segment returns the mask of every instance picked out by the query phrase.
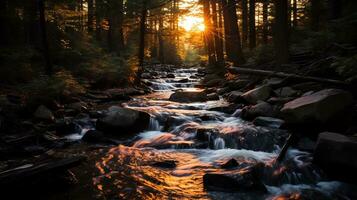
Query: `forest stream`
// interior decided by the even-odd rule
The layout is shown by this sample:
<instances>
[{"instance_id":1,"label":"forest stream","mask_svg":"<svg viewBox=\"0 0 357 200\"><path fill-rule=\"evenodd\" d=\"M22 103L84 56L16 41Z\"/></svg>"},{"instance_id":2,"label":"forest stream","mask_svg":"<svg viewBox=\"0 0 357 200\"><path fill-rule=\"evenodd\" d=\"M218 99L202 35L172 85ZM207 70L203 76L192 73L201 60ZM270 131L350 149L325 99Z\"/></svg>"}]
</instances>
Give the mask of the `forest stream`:
<instances>
[{"instance_id":1,"label":"forest stream","mask_svg":"<svg viewBox=\"0 0 357 200\"><path fill-rule=\"evenodd\" d=\"M136 97L121 106L149 113L151 117L149 128L117 146L95 148L88 159L88 163L74 169L78 183L63 194L57 195L54 199L68 198L73 199L89 199L95 197L99 199L352 199L356 195L349 185L332 180L326 179L319 169L312 164L312 154L291 148L281 163L275 161L288 135L288 131L280 129L256 126L237 117L236 112L232 115L219 112L215 108L224 106L228 104L222 97L214 101L187 103L178 103L167 100L171 94L177 90L198 91L203 90L195 86L199 83L198 68L186 68L184 69L174 69L172 78L162 78L167 76L168 72L157 71L156 78L142 80L150 83L151 87L155 92L145 95ZM68 137L74 139L81 139L82 133Z\"/></svg>"}]
</instances>

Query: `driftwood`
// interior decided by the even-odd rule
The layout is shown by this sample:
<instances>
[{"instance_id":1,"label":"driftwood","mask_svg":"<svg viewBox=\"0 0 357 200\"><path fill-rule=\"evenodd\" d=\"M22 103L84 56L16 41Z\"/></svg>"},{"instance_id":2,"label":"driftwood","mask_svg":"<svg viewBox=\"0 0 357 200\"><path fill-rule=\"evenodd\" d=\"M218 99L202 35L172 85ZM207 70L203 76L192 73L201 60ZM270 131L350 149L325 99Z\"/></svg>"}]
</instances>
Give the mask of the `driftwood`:
<instances>
[{"instance_id":1,"label":"driftwood","mask_svg":"<svg viewBox=\"0 0 357 200\"><path fill-rule=\"evenodd\" d=\"M84 159L84 157L72 157L74 158L69 158L53 160L35 164L29 164L25 165L12 169L6 171L0 172L0 185L7 185L9 184L23 181L25 179L40 177L45 174L51 173L62 172L80 164Z\"/></svg>"},{"instance_id":2,"label":"driftwood","mask_svg":"<svg viewBox=\"0 0 357 200\"><path fill-rule=\"evenodd\" d=\"M273 71L263 70L245 68L235 67L231 67L228 69L231 73L238 74L248 74L262 76L268 76L282 78L297 80L302 81L309 81L322 83L336 85L342 86L346 86L349 84L347 82L332 79L328 79L316 77L306 76L299 75Z\"/></svg>"}]
</instances>

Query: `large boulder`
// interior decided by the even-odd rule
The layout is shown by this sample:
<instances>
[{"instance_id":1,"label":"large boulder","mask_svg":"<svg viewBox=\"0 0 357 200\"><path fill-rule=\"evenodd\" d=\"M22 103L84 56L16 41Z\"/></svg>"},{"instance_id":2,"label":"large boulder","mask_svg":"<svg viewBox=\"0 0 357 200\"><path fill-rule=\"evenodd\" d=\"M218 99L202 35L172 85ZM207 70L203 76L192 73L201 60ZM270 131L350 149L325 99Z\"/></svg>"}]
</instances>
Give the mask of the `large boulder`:
<instances>
[{"instance_id":1,"label":"large boulder","mask_svg":"<svg viewBox=\"0 0 357 200\"><path fill-rule=\"evenodd\" d=\"M324 133L320 133L314 153L314 162L318 165L330 176L341 180L350 182L357 183L356 179L351 175L356 173L357 169L357 159L355 159L357 152L357 137L350 137L335 133L325 132Z\"/></svg>"},{"instance_id":2,"label":"large boulder","mask_svg":"<svg viewBox=\"0 0 357 200\"><path fill-rule=\"evenodd\" d=\"M337 89L326 89L312 94L298 98L285 104L281 111L282 115L287 123L294 124L317 122L320 123L325 123L332 118L338 114L342 112L353 103L353 98L351 94L343 90Z\"/></svg>"},{"instance_id":3,"label":"large boulder","mask_svg":"<svg viewBox=\"0 0 357 200\"><path fill-rule=\"evenodd\" d=\"M184 103L197 102L204 102L208 100L207 95L206 93L202 92L195 92L183 91L179 91L174 93L170 96L169 100L172 101Z\"/></svg>"},{"instance_id":4,"label":"large boulder","mask_svg":"<svg viewBox=\"0 0 357 200\"><path fill-rule=\"evenodd\" d=\"M136 133L144 130L148 128L150 120L150 116L148 113L127 108L124 108L116 106L112 106L103 118L98 119L96 126L98 130L102 131L105 133L117 134L121 134Z\"/></svg>"},{"instance_id":5,"label":"large boulder","mask_svg":"<svg viewBox=\"0 0 357 200\"><path fill-rule=\"evenodd\" d=\"M243 95L242 93L242 98L246 101L251 104L255 104L259 101L264 101L268 99L269 98L272 91L272 90L269 86L265 85L264 85L262 86L261 86L246 92Z\"/></svg>"}]
</instances>

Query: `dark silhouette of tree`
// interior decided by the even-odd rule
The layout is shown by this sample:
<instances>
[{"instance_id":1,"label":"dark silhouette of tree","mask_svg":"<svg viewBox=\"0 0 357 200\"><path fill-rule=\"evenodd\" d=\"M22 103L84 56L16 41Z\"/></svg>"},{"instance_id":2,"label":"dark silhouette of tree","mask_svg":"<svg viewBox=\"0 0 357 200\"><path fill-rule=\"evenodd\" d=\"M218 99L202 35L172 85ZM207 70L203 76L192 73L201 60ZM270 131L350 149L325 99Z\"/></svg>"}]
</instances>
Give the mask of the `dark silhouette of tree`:
<instances>
[{"instance_id":1,"label":"dark silhouette of tree","mask_svg":"<svg viewBox=\"0 0 357 200\"><path fill-rule=\"evenodd\" d=\"M255 22L256 24L255 15L255 0L249 0L249 45L250 49L252 49L256 47L256 29Z\"/></svg>"},{"instance_id":2,"label":"dark silhouette of tree","mask_svg":"<svg viewBox=\"0 0 357 200\"><path fill-rule=\"evenodd\" d=\"M288 14L287 10L288 4L287 0L274 0L275 6L275 14L274 35L274 44L275 48L276 60L278 64L283 64L288 62L289 60L289 55L288 34L288 28L289 30L288 23Z\"/></svg>"}]
</instances>

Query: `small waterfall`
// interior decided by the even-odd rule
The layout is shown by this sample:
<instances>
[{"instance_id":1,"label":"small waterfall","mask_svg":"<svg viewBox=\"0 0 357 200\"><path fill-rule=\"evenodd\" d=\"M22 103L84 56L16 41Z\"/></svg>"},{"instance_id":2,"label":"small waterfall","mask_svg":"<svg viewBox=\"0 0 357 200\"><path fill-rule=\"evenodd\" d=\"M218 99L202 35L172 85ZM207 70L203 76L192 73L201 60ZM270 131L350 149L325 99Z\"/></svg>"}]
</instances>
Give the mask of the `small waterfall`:
<instances>
[{"instance_id":1,"label":"small waterfall","mask_svg":"<svg viewBox=\"0 0 357 200\"><path fill-rule=\"evenodd\" d=\"M225 143L224 139L223 139L219 137L215 139L214 142L214 149L224 149L225 147Z\"/></svg>"},{"instance_id":2,"label":"small waterfall","mask_svg":"<svg viewBox=\"0 0 357 200\"><path fill-rule=\"evenodd\" d=\"M151 116L148 129L152 131L157 131L161 130L161 128L159 122L156 118L152 117Z\"/></svg>"}]
</instances>

